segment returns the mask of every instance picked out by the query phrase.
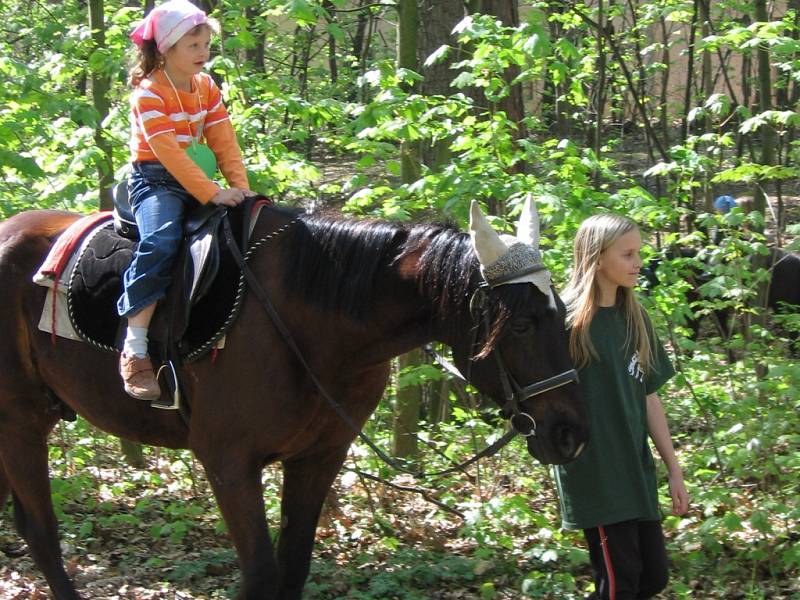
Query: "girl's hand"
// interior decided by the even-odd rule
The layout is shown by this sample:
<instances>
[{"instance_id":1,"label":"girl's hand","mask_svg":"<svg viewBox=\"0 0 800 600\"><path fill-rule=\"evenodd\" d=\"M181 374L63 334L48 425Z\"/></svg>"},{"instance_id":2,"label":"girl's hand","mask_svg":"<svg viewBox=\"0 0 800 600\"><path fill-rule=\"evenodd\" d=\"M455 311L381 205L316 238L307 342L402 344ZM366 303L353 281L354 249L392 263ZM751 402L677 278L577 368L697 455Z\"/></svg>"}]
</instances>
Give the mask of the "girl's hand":
<instances>
[{"instance_id":1,"label":"girl's hand","mask_svg":"<svg viewBox=\"0 0 800 600\"><path fill-rule=\"evenodd\" d=\"M670 494L672 499L672 511L674 515L679 516L687 514L689 506L689 496L683 478L682 472L679 470L675 473L670 474L668 481L669 483Z\"/></svg>"},{"instance_id":2,"label":"girl's hand","mask_svg":"<svg viewBox=\"0 0 800 600\"><path fill-rule=\"evenodd\" d=\"M241 189L235 188L231 188L227 189L221 189L216 195L211 198L211 202L217 205L222 205L231 207L235 207L243 201L245 197L244 193Z\"/></svg>"}]
</instances>

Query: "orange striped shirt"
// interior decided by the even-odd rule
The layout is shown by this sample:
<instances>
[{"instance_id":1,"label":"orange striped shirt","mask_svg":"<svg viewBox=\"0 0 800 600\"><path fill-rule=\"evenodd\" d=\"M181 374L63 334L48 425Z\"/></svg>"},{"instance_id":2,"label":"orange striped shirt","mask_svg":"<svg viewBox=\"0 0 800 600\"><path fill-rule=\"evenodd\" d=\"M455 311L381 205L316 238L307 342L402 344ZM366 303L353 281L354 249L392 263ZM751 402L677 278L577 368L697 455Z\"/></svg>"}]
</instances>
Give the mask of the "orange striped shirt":
<instances>
[{"instance_id":1,"label":"orange striped shirt","mask_svg":"<svg viewBox=\"0 0 800 600\"><path fill-rule=\"evenodd\" d=\"M220 169L232 187L249 189L240 150L218 87L208 74L200 73L194 78L192 92L175 90L162 71L156 71L142 80L131 96L131 137L130 148L132 161L160 161L187 191L201 202L207 202L219 190L218 186L206 177L184 152L173 152L176 148L185 149L194 141L200 143L205 139L217 158Z\"/></svg>"}]
</instances>

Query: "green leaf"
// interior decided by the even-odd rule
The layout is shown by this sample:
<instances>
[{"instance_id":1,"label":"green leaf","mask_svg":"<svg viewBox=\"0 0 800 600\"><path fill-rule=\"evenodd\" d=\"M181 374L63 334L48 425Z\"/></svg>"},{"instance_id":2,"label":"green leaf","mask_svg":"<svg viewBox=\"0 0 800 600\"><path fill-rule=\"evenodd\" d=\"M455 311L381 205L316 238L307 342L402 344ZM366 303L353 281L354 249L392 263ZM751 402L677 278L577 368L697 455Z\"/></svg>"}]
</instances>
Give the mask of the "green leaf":
<instances>
[{"instance_id":1,"label":"green leaf","mask_svg":"<svg viewBox=\"0 0 800 600\"><path fill-rule=\"evenodd\" d=\"M33 158L21 155L11 151L0 148L0 167L9 167L14 169L24 176L36 179L43 179L46 175Z\"/></svg>"},{"instance_id":2,"label":"green leaf","mask_svg":"<svg viewBox=\"0 0 800 600\"><path fill-rule=\"evenodd\" d=\"M341 44L345 42L347 38L345 31L336 22L332 22L327 25L327 30L330 35L335 39L337 43Z\"/></svg>"},{"instance_id":3,"label":"green leaf","mask_svg":"<svg viewBox=\"0 0 800 600\"><path fill-rule=\"evenodd\" d=\"M79 529L79 538L86 538L90 536L94 529L94 522L90 519L86 519L81 525Z\"/></svg>"},{"instance_id":4,"label":"green leaf","mask_svg":"<svg viewBox=\"0 0 800 600\"><path fill-rule=\"evenodd\" d=\"M472 86L475 82L476 78L472 73L464 71L459 74L456 78L454 78L451 84L453 88L454 87L460 89L466 87Z\"/></svg>"},{"instance_id":5,"label":"green leaf","mask_svg":"<svg viewBox=\"0 0 800 600\"><path fill-rule=\"evenodd\" d=\"M578 49L570 40L565 37L561 37L555 44L556 49L558 54L566 60L576 60L580 58L580 53Z\"/></svg>"},{"instance_id":6,"label":"green leaf","mask_svg":"<svg viewBox=\"0 0 800 600\"><path fill-rule=\"evenodd\" d=\"M485 600L492 600L497 597L497 591L494 584L490 582L487 582L480 585L479 591L480 597Z\"/></svg>"},{"instance_id":7,"label":"green leaf","mask_svg":"<svg viewBox=\"0 0 800 600\"><path fill-rule=\"evenodd\" d=\"M544 46L544 42L538 32L529 36L523 45L523 50L533 55L537 55L539 50Z\"/></svg>"},{"instance_id":8,"label":"green leaf","mask_svg":"<svg viewBox=\"0 0 800 600\"><path fill-rule=\"evenodd\" d=\"M732 511L728 511L723 518L723 523L728 531L733 532L742 530L742 523L741 519L737 514Z\"/></svg>"},{"instance_id":9,"label":"green leaf","mask_svg":"<svg viewBox=\"0 0 800 600\"><path fill-rule=\"evenodd\" d=\"M701 118L705 115L705 109L701 107L696 107L691 109L687 115L687 122L691 123Z\"/></svg>"},{"instance_id":10,"label":"green leaf","mask_svg":"<svg viewBox=\"0 0 800 600\"><path fill-rule=\"evenodd\" d=\"M750 521L751 525L757 530L766 534L772 532L772 527L769 521L767 512L760 510L756 510L751 514Z\"/></svg>"},{"instance_id":11,"label":"green leaf","mask_svg":"<svg viewBox=\"0 0 800 600\"><path fill-rule=\"evenodd\" d=\"M306 0L291 0L286 7L289 16L301 24L311 24L316 23L318 16L317 12L312 4Z\"/></svg>"},{"instance_id":12,"label":"green leaf","mask_svg":"<svg viewBox=\"0 0 800 600\"><path fill-rule=\"evenodd\" d=\"M473 24L473 20L471 16L465 16L460 22L456 24L452 31L452 33L457 35L466 32L472 28Z\"/></svg>"},{"instance_id":13,"label":"green leaf","mask_svg":"<svg viewBox=\"0 0 800 600\"><path fill-rule=\"evenodd\" d=\"M445 44L446 45L442 45L431 53L424 62L424 66L430 66L440 61L445 59L448 55L450 50L450 46Z\"/></svg>"}]
</instances>

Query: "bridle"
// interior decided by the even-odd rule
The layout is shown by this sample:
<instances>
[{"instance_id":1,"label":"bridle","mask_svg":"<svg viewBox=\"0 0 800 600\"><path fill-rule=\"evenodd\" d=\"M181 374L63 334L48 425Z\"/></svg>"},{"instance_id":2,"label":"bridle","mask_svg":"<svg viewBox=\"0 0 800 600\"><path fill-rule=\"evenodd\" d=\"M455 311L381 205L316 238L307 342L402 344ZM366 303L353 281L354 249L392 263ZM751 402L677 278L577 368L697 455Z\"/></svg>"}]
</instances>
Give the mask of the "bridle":
<instances>
[{"instance_id":1,"label":"bridle","mask_svg":"<svg viewBox=\"0 0 800 600\"><path fill-rule=\"evenodd\" d=\"M522 403L526 400L571 383L579 383L578 372L573 368L550 377L524 386L520 385L506 366L499 348L495 347L492 352L503 391L505 400L501 409L504 416L509 419L515 431L524 437L537 437L537 424L533 416L522 408ZM479 322L474 326L469 361L465 380L469 381L479 338L480 329L484 329L487 338L491 331L488 290L492 289L488 283L482 283L475 291L470 301L470 314Z\"/></svg>"}]
</instances>

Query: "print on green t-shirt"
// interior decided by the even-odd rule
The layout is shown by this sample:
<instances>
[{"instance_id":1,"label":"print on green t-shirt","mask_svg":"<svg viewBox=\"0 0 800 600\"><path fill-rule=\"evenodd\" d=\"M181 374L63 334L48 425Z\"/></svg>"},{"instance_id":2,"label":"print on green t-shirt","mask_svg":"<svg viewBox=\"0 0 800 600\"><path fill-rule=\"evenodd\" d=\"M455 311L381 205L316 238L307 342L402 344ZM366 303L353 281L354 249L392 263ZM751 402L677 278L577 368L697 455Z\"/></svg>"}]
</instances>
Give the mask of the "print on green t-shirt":
<instances>
[{"instance_id":1,"label":"print on green t-shirt","mask_svg":"<svg viewBox=\"0 0 800 600\"><path fill-rule=\"evenodd\" d=\"M599 357L578 372L586 405L590 429L590 439L580 456L574 462L553 468L561 503L563 526L569 529L582 529L636 519L645 520L660 520L654 462L648 440L646 396L658 390L675 372L663 347L655 335L651 334L654 364L646 374L641 368L638 354L626 334L626 320L623 310L617 307L600 307L590 324L590 338Z\"/></svg>"}]
</instances>

